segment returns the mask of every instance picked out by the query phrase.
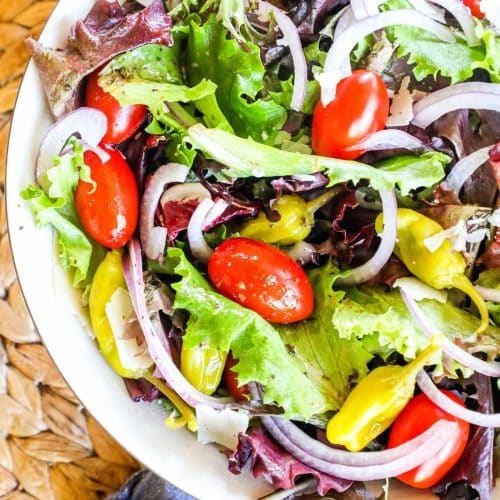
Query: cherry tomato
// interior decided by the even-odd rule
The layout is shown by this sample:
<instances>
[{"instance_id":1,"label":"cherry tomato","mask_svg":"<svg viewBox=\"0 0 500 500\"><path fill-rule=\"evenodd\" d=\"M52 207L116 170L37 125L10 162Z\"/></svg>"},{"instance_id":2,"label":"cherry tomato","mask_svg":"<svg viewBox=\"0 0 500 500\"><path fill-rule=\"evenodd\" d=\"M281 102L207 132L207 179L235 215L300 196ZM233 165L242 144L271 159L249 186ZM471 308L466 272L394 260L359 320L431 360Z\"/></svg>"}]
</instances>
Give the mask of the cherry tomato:
<instances>
[{"instance_id":1,"label":"cherry tomato","mask_svg":"<svg viewBox=\"0 0 500 500\"><path fill-rule=\"evenodd\" d=\"M108 248L118 248L124 246L131 238L137 225L139 208L139 197L136 179L130 167L123 157L120 152L105 146L100 146L110 157L104 164L98 155L91 151L84 152L84 160L90 169L90 176L96 184L95 191L92 184L80 180L75 193L76 208L82 224L86 232L99 243Z\"/></svg>"},{"instance_id":2,"label":"cherry tomato","mask_svg":"<svg viewBox=\"0 0 500 500\"><path fill-rule=\"evenodd\" d=\"M255 311L268 321L285 324L299 321L309 317L313 309L313 291L307 276L302 268L286 254L275 247L257 240L246 238L233 238L225 241L214 251L208 263L208 275L215 288L223 295L246 307Z\"/></svg>"},{"instance_id":3,"label":"cherry tomato","mask_svg":"<svg viewBox=\"0 0 500 500\"><path fill-rule=\"evenodd\" d=\"M360 150L352 151L346 151L347 147L353 146L373 133L385 128L389 113L389 98L386 86L380 77L374 72L367 70L355 70L352 75L341 80L337 86L335 99L325 107L320 100L316 106L313 116L312 129L312 146L315 153L324 156L346 159L354 159L360 156L364 151Z\"/></svg>"},{"instance_id":4,"label":"cherry tomato","mask_svg":"<svg viewBox=\"0 0 500 500\"><path fill-rule=\"evenodd\" d=\"M235 399L239 401L243 401L248 400L249 390L248 386L244 385L239 388L238 383L237 374L231 369L239 362L231 355L233 354L229 353L227 358L226 363L223 374L223 380L226 387L229 392Z\"/></svg>"},{"instance_id":5,"label":"cherry tomato","mask_svg":"<svg viewBox=\"0 0 500 500\"><path fill-rule=\"evenodd\" d=\"M395 447L404 443L423 433L435 423L442 419L454 422L459 424L454 434L449 435L447 445L440 450L432 459L409 471L399 476L398 479L415 488L428 488L440 481L459 459L466 447L470 429L470 424L443 411L422 393L413 398L397 418L392 427L389 440L389 448ZM465 407L464 403L455 394L442 389L441 392L460 405Z\"/></svg>"},{"instance_id":6,"label":"cherry tomato","mask_svg":"<svg viewBox=\"0 0 500 500\"><path fill-rule=\"evenodd\" d=\"M478 18L484 18L484 14L485 15L481 9L481 0L462 0L462 1L470 10L473 16L474 16Z\"/></svg>"},{"instance_id":7,"label":"cherry tomato","mask_svg":"<svg viewBox=\"0 0 500 500\"><path fill-rule=\"evenodd\" d=\"M106 133L102 140L103 143L112 145L121 143L133 136L143 122L147 112L147 107L142 105L132 105L124 107L120 106L119 102L110 94L106 92L98 85L98 81L100 69L98 69L88 77L86 89L86 105L98 109L104 113L108 120L108 128Z\"/></svg>"}]
</instances>

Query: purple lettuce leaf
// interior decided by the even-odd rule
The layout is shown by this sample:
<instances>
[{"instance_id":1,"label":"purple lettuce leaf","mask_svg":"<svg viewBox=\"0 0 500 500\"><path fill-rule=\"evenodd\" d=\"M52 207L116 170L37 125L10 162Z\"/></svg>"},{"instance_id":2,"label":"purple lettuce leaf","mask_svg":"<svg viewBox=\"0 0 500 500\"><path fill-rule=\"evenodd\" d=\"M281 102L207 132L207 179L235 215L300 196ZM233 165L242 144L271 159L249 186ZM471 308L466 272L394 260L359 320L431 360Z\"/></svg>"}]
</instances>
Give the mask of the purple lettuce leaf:
<instances>
[{"instance_id":1,"label":"purple lettuce leaf","mask_svg":"<svg viewBox=\"0 0 500 500\"><path fill-rule=\"evenodd\" d=\"M130 397L133 401L138 402L151 402L162 398L163 397L160 391L148 381L144 379L140 378L141 379L124 379L125 384Z\"/></svg>"},{"instance_id":2,"label":"purple lettuce leaf","mask_svg":"<svg viewBox=\"0 0 500 500\"><path fill-rule=\"evenodd\" d=\"M161 0L154 0L150 6L138 12L130 12L127 7L123 7L115 0L97 0L85 19L76 22L72 28L67 47L63 50L46 48L30 37L26 42L40 73L41 80L52 112L56 117L77 108L81 100L83 88L82 83L85 77L120 53L124 52L148 43L157 43L171 45L172 41L170 32L171 20L166 14Z\"/></svg>"},{"instance_id":3,"label":"purple lettuce leaf","mask_svg":"<svg viewBox=\"0 0 500 500\"><path fill-rule=\"evenodd\" d=\"M200 199L179 200L171 200L165 203L161 203L156 213L156 217L160 226L167 228L167 236L169 245L173 245L175 240L181 232L186 230L188 228L189 222L194 212L200 203Z\"/></svg>"},{"instance_id":4,"label":"purple lettuce leaf","mask_svg":"<svg viewBox=\"0 0 500 500\"><path fill-rule=\"evenodd\" d=\"M214 200L222 199L228 203L228 207L217 219L213 221L209 227L203 229L210 230L218 225L226 223L238 217L247 216L256 216L263 205L263 201L257 198L253 195L251 183L244 179L240 179L231 184L219 182L213 182L209 181L202 175L200 175L201 181L206 188L210 191Z\"/></svg>"},{"instance_id":5,"label":"purple lettuce leaf","mask_svg":"<svg viewBox=\"0 0 500 500\"><path fill-rule=\"evenodd\" d=\"M436 493L443 494L445 498L453 498L445 495L456 488L464 490L465 484L476 491L480 499L491 499L494 478L493 473L493 451L495 432L493 428L477 427L473 425L468 444L461 458L440 483L433 488ZM470 399L474 399L475 407L474 409L482 413L493 413L493 398L490 378L476 373L472 378L460 382L466 392L473 393ZM471 402L467 399L466 403Z\"/></svg>"},{"instance_id":6,"label":"purple lettuce leaf","mask_svg":"<svg viewBox=\"0 0 500 500\"><path fill-rule=\"evenodd\" d=\"M323 188L328 184L329 180L326 176L321 173L316 173L318 174L303 176L299 176L281 177L270 182L276 193L276 198L279 198L283 194L299 193L312 191Z\"/></svg>"},{"instance_id":7,"label":"purple lettuce leaf","mask_svg":"<svg viewBox=\"0 0 500 500\"><path fill-rule=\"evenodd\" d=\"M410 272L404 264L393 254L377 275L366 283L369 287L373 288L379 285L385 285L391 288L396 280L402 277L407 277L412 276Z\"/></svg>"},{"instance_id":8,"label":"purple lettuce leaf","mask_svg":"<svg viewBox=\"0 0 500 500\"><path fill-rule=\"evenodd\" d=\"M500 141L500 114L492 111L479 111L459 110L447 114L437 120L433 127L435 134L447 140L453 147L457 158L460 159L479 149ZM465 204L478 204L484 206L492 206L497 192L497 184L491 162L486 162L465 182L461 199Z\"/></svg>"},{"instance_id":9,"label":"purple lettuce leaf","mask_svg":"<svg viewBox=\"0 0 500 500\"><path fill-rule=\"evenodd\" d=\"M317 33L317 29L323 22L328 15L341 8L349 3L347 0L311 0L313 1L307 2L308 6L307 14L302 22L298 26L300 35L313 35Z\"/></svg>"},{"instance_id":10,"label":"purple lettuce leaf","mask_svg":"<svg viewBox=\"0 0 500 500\"><path fill-rule=\"evenodd\" d=\"M477 259L476 263L482 265L487 269L491 269L495 268L500 267L500 228L496 228L495 237L487 247L480 257Z\"/></svg>"},{"instance_id":11,"label":"purple lettuce leaf","mask_svg":"<svg viewBox=\"0 0 500 500\"><path fill-rule=\"evenodd\" d=\"M297 477L305 475L312 475L317 481L317 490L320 495L325 495L331 490L342 492L351 487L352 481L336 478L323 473L309 467L296 460L292 455L285 451L260 427L253 427L247 433L239 435L239 444L237 450L229 456L229 470L237 475L249 461L253 477L261 477L270 482L277 488L284 489L294 488Z\"/></svg>"},{"instance_id":12,"label":"purple lettuce leaf","mask_svg":"<svg viewBox=\"0 0 500 500\"><path fill-rule=\"evenodd\" d=\"M128 141L120 145L120 149L126 158L128 163L132 167L138 183L141 194L144 189L144 185L147 171L153 170L162 164L164 150L168 140L164 136L154 135L149 135L143 131L141 131Z\"/></svg>"},{"instance_id":13,"label":"purple lettuce leaf","mask_svg":"<svg viewBox=\"0 0 500 500\"><path fill-rule=\"evenodd\" d=\"M378 212L361 207L359 207L354 190L347 190L344 194L335 198L333 208L332 226L333 228L333 240L335 251L335 257L342 262L350 264L357 265L369 259L373 253L373 244L376 238L374 227L374 223Z\"/></svg>"}]
</instances>

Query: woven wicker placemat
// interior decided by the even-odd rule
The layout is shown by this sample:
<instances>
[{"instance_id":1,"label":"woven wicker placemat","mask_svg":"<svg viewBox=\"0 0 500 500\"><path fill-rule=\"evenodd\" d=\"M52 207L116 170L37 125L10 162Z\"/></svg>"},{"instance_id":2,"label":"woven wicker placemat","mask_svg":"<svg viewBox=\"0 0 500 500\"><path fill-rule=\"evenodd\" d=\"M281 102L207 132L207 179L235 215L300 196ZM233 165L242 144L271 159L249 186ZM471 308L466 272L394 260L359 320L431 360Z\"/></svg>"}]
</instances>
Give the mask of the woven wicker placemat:
<instances>
[{"instance_id":1,"label":"woven wicker placemat","mask_svg":"<svg viewBox=\"0 0 500 500\"><path fill-rule=\"evenodd\" d=\"M17 281L8 243L4 201L4 182L6 149L10 119L17 91L28 57L23 40L29 35L37 38L56 1L0 0L0 499L21 500L36 498L42 500L62 499L89 500L100 498L118 489L129 476L139 468L139 464L122 449L83 408L79 401L67 386L42 345L28 313Z\"/></svg>"}]
</instances>

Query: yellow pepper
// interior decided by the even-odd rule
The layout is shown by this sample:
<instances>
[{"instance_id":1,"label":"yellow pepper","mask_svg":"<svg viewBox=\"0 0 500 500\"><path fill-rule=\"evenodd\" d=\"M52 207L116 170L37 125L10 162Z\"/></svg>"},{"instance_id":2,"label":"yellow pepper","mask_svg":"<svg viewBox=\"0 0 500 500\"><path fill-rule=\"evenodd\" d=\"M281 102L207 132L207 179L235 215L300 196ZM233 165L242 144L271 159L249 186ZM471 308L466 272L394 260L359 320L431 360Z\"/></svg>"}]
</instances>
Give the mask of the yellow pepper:
<instances>
[{"instance_id":1,"label":"yellow pepper","mask_svg":"<svg viewBox=\"0 0 500 500\"><path fill-rule=\"evenodd\" d=\"M196 419L192 411L173 390L169 389L163 382L153 377L147 369L134 371L126 368L121 363L110 323L106 314L106 306L118 288L128 289L123 273L121 253L117 250L113 250L108 253L97 269L93 279L89 297L89 310L91 322L100 350L106 360L110 365L120 376L131 379L144 378L157 387L175 406L180 413L180 417L175 418L171 415L164 423L171 428L177 428L187 425L192 432L197 430Z\"/></svg>"},{"instance_id":2,"label":"yellow pepper","mask_svg":"<svg viewBox=\"0 0 500 500\"><path fill-rule=\"evenodd\" d=\"M181 371L188 381L201 392L208 395L212 395L220 384L227 357L227 352L212 348L187 348L183 347L181 353Z\"/></svg>"},{"instance_id":3,"label":"yellow pepper","mask_svg":"<svg viewBox=\"0 0 500 500\"><path fill-rule=\"evenodd\" d=\"M106 306L118 288L128 289L124 277L122 267L122 258L119 250L113 250L108 253L97 269L93 279L89 297L89 310L92 327L95 334L101 352L106 360L114 370L121 376L127 378L138 378L144 373L130 370L124 367L120 360L112 329L106 314Z\"/></svg>"},{"instance_id":4,"label":"yellow pepper","mask_svg":"<svg viewBox=\"0 0 500 500\"><path fill-rule=\"evenodd\" d=\"M398 212L397 223L397 242L394 252L413 274L429 285L437 289L456 288L462 291L469 296L478 309L481 317L481 323L476 332L481 333L487 328L489 320L488 311L484 301L465 274L466 261L461 252L453 250L451 242L445 239L441 245L435 252L431 252L425 245L425 240L430 237L443 231L443 227L439 223L428 217L410 209L400 208ZM377 232L382 231L383 225L382 213L376 219L375 227Z\"/></svg>"},{"instance_id":5,"label":"yellow pepper","mask_svg":"<svg viewBox=\"0 0 500 500\"><path fill-rule=\"evenodd\" d=\"M183 427L187 424L188 429L193 432L197 432L198 426L195 415L191 409L173 390L168 387L160 380L152 376L149 372L144 375L144 378L150 382L154 386L173 403L179 412L180 416L175 417L173 413L166 418L165 423L167 427L175 430Z\"/></svg>"},{"instance_id":6,"label":"yellow pepper","mask_svg":"<svg viewBox=\"0 0 500 500\"><path fill-rule=\"evenodd\" d=\"M432 363L432 358L440 349L437 339L433 338L431 344L413 361L405 366L383 366L375 369L362 379L350 394L338 413L334 415L328 423L326 433L328 441L333 444L342 445L351 451L359 451L366 447L371 441L383 432L391 425L413 396L416 376L423 367Z\"/></svg>"},{"instance_id":7,"label":"yellow pepper","mask_svg":"<svg viewBox=\"0 0 500 500\"><path fill-rule=\"evenodd\" d=\"M333 189L312 200L306 201L300 196L294 194L290 195L283 195L273 204L272 208L278 211L281 217L279 221L275 222L269 221L264 213L260 212L256 218L247 222L240 231L240 235L244 237L260 240L270 244L291 245L303 240L309 235L314 224L314 213L329 201L337 194L338 190Z\"/></svg>"}]
</instances>

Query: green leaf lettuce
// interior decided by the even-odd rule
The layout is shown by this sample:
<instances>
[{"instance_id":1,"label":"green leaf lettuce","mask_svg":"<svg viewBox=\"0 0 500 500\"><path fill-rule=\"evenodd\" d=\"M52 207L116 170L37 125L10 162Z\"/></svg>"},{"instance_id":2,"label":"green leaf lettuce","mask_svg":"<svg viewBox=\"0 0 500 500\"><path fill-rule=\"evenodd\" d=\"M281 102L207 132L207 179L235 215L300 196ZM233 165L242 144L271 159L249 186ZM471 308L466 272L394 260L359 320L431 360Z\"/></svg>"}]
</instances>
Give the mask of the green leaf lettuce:
<instances>
[{"instance_id":1,"label":"green leaf lettuce","mask_svg":"<svg viewBox=\"0 0 500 500\"><path fill-rule=\"evenodd\" d=\"M228 37L228 32L213 14L203 25L191 22L191 31L188 38L185 66L188 83L193 86L206 78L217 84L216 98L222 112L227 118L237 135L251 138L262 142L273 136L285 123L287 116L286 110L270 98L261 98L260 93L265 89L263 84L265 69L261 60L259 47L247 41L243 49L237 41Z\"/></svg>"},{"instance_id":2,"label":"green leaf lettuce","mask_svg":"<svg viewBox=\"0 0 500 500\"><path fill-rule=\"evenodd\" d=\"M334 293L330 287L335 275L325 269L319 269L310 274L316 294L316 308L312 319L292 325L272 325L255 313L216 293L205 279L189 262L181 250L170 248L168 252L169 265L182 280L171 286L176 292L174 308L187 310L190 314L183 340L186 347L207 346L231 351L239 361L235 368L240 384L256 381L265 387L265 402L278 402L288 417L300 415L306 420L340 406L356 381L367 372L366 364L372 355L362 347L361 342L341 339L330 324L335 304L343 292Z\"/></svg>"},{"instance_id":3,"label":"green leaf lettuce","mask_svg":"<svg viewBox=\"0 0 500 500\"><path fill-rule=\"evenodd\" d=\"M429 343L429 339L417 324L401 298L399 291L395 290L387 292L379 288L360 287L349 289L344 298L338 304L333 316L333 324L343 338L361 340L364 347L370 352L385 358L395 351L399 352L408 360L414 359ZM444 305L434 300L425 299L418 303L436 332L446 336L452 340L472 338L480 322L478 318L456 306L449 299ZM500 340L500 329L490 325L486 331L484 337L476 339L477 350L484 348L485 352L489 352L491 347Z\"/></svg>"},{"instance_id":4,"label":"green leaf lettuce","mask_svg":"<svg viewBox=\"0 0 500 500\"><path fill-rule=\"evenodd\" d=\"M54 158L52 167L47 170L44 183L47 187L47 193L37 186L30 185L22 191L21 196L28 201L34 214L36 223L42 227L50 225L57 231L58 258L63 268L67 270L73 271L73 287L85 288L83 299L84 303L94 273L97 266L104 256L105 250L84 233L75 207L74 192L80 179L92 184L89 167L84 163L83 147L73 138L67 143L72 147L67 153Z\"/></svg>"},{"instance_id":5,"label":"green leaf lettuce","mask_svg":"<svg viewBox=\"0 0 500 500\"><path fill-rule=\"evenodd\" d=\"M285 151L236 136L218 129L207 129L200 125L195 125L188 130L189 142L197 149L226 166L216 174L223 179L230 179L252 177L272 177L322 172L329 177L331 185L349 181L356 183L366 178L374 189L392 189L397 186L404 197L413 189L431 186L440 181L444 176L444 166L450 162L449 156L436 152L423 154L419 157L411 156L396 157L380 163L377 168L358 162Z\"/></svg>"},{"instance_id":6,"label":"green leaf lettuce","mask_svg":"<svg viewBox=\"0 0 500 500\"><path fill-rule=\"evenodd\" d=\"M476 33L481 41L479 46L469 47L464 39L458 37L454 43L449 43L442 41L428 31L406 25L396 25L389 28L390 37L397 46L397 57L408 56L408 63L415 64L414 73L416 78L420 81L431 75L435 77L439 74L450 78L452 84L462 82L472 77L474 70L482 69L488 72L492 80L496 82L500 81L500 38L496 37L492 30L486 29L480 21L476 21ZM389 9L413 8L407 0L386 0L384 8Z\"/></svg>"}]
</instances>

